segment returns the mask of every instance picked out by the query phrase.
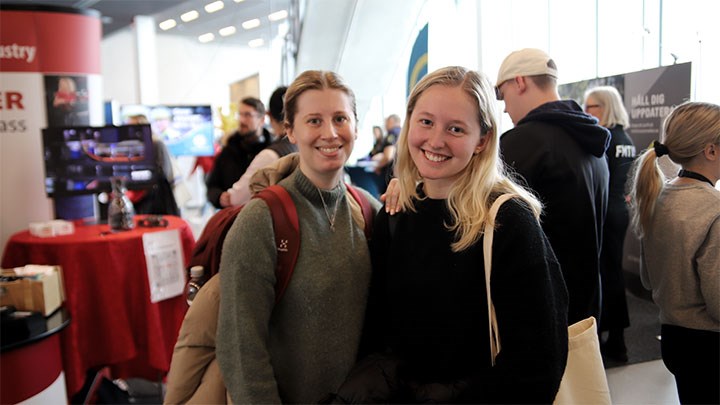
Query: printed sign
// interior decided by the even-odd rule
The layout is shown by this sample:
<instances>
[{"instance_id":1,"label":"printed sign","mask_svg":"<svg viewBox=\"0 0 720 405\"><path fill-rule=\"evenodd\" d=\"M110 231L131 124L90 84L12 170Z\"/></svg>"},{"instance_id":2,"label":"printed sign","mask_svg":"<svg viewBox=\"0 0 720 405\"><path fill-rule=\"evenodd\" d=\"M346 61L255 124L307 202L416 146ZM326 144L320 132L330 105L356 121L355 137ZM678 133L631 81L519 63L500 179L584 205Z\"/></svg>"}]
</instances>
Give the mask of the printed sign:
<instances>
[{"instance_id":1,"label":"printed sign","mask_svg":"<svg viewBox=\"0 0 720 405\"><path fill-rule=\"evenodd\" d=\"M146 261L151 298L151 302L154 303L183 294L185 283L185 277L183 261L183 251L179 232L177 229L164 231L147 233L143 234L143 244Z\"/></svg>"},{"instance_id":2,"label":"printed sign","mask_svg":"<svg viewBox=\"0 0 720 405\"><path fill-rule=\"evenodd\" d=\"M629 116L630 124L627 131L639 151L646 149L655 139L659 140L663 121L673 107L690 99L691 79L691 62L612 76L593 79L561 85L558 90L562 99L572 99L582 105L584 93L587 89L599 86L612 86L616 88L622 97Z\"/></svg>"}]
</instances>

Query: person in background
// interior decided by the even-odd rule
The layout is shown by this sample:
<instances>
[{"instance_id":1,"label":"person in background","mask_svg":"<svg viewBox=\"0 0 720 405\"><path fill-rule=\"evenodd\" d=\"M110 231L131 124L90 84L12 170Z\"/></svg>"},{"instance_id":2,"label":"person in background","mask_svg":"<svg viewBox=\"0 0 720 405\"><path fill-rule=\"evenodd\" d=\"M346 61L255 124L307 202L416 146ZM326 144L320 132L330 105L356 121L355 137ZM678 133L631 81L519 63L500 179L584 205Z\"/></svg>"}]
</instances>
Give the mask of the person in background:
<instances>
[{"instance_id":1,"label":"person in background","mask_svg":"<svg viewBox=\"0 0 720 405\"><path fill-rule=\"evenodd\" d=\"M395 144L399 136L402 129L402 123L400 117L396 114L392 114L387 117L385 121L386 139L386 144ZM387 138L389 135L391 138Z\"/></svg>"},{"instance_id":2,"label":"person in background","mask_svg":"<svg viewBox=\"0 0 720 405\"><path fill-rule=\"evenodd\" d=\"M393 114L387 117L385 121L386 133L381 144L373 147L373 153L377 148L377 152L370 157L375 163L374 174L375 172L375 181L377 188L378 195L384 194L387 188L388 183L392 177L393 164L396 149L395 145L401 130L401 121L399 115Z\"/></svg>"},{"instance_id":3,"label":"person in background","mask_svg":"<svg viewBox=\"0 0 720 405\"><path fill-rule=\"evenodd\" d=\"M245 204L250 199L251 195L249 186L250 180L257 170L270 164L276 161L281 157L297 151L297 146L289 141L285 133L284 123L283 100L287 87L281 86L276 89L271 96L269 103L269 108L267 114L276 139L271 145L261 151L253 160L237 182L236 182L227 191L230 196L230 204L234 206Z\"/></svg>"},{"instance_id":4,"label":"person in background","mask_svg":"<svg viewBox=\"0 0 720 405\"><path fill-rule=\"evenodd\" d=\"M48 112L48 117L51 126L64 126L81 125L82 121L79 116L78 104L80 100L76 82L74 78L67 76L60 76L57 81L57 90L52 95L52 107Z\"/></svg>"},{"instance_id":5,"label":"person in background","mask_svg":"<svg viewBox=\"0 0 720 405\"><path fill-rule=\"evenodd\" d=\"M610 132L597 124L597 119L585 113L574 100L560 100L557 88L558 71L555 63L543 50L527 48L512 53L501 63L496 84L496 99L505 101L505 109L515 126L501 136L501 151L504 161L523 177L527 184L539 197L545 207L541 224L560 263L569 295L568 321L572 324L591 316L600 319L600 257L603 227L608 201L609 173L605 153L610 141Z\"/></svg>"},{"instance_id":6,"label":"person in background","mask_svg":"<svg viewBox=\"0 0 720 405\"><path fill-rule=\"evenodd\" d=\"M386 118L385 122L386 132L379 152L373 155L372 159L376 161L377 165L375 170L377 174L386 174L391 175L391 168L395 155L395 145L401 130L401 121L399 115L393 114ZM384 179L387 183L390 178Z\"/></svg>"},{"instance_id":7,"label":"person in background","mask_svg":"<svg viewBox=\"0 0 720 405\"><path fill-rule=\"evenodd\" d=\"M177 140L182 134L173 125L173 115L170 108L163 106L152 107L150 112L151 124L155 135L161 140L165 142L172 142Z\"/></svg>"},{"instance_id":8,"label":"person in background","mask_svg":"<svg viewBox=\"0 0 720 405\"><path fill-rule=\"evenodd\" d=\"M271 133L264 127L265 107L261 101L252 97L242 99L238 108L239 124L238 130L227 138L227 143L215 160L212 170L208 176L206 183L207 187L207 198L217 209L231 206L230 195L227 190L243 175L256 155L272 143L273 139Z\"/></svg>"},{"instance_id":9,"label":"person in background","mask_svg":"<svg viewBox=\"0 0 720 405\"><path fill-rule=\"evenodd\" d=\"M687 102L676 107L665 119L661 144L657 141L636 160L631 177L631 202L632 224L640 236L641 248L641 279L644 286L652 291L653 299L660 309L662 359L669 371L674 375L681 403L719 404L720 400L720 191L714 187L720 179L720 106L711 103ZM658 164L658 159L665 155L682 168L676 177L667 181Z\"/></svg>"},{"instance_id":10,"label":"person in background","mask_svg":"<svg viewBox=\"0 0 720 405\"><path fill-rule=\"evenodd\" d=\"M600 332L607 331L607 339L601 342L602 353L609 359L622 362L628 362L627 350L624 338L624 329L630 325L622 264L624 243L629 221L626 186L630 169L636 156L636 148L625 130L629 125L629 118L618 90L610 86L600 86L588 90L585 94L584 108L587 113L597 118L600 125L611 130L611 141L606 153L609 171L609 188L607 213L603 230L603 242L600 263L602 306L599 328Z\"/></svg>"},{"instance_id":11,"label":"person in background","mask_svg":"<svg viewBox=\"0 0 720 405\"><path fill-rule=\"evenodd\" d=\"M368 153L368 158L372 159L372 157L380 153L384 150L385 146L385 138L383 130L380 126L373 126L372 130L373 132L374 142L372 150Z\"/></svg>"},{"instance_id":12,"label":"person in background","mask_svg":"<svg viewBox=\"0 0 720 405\"><path fill-rule=\"evenodd\" d=\"M300 250L291 280L281 301L276 304L274 291L277 250L269 209L262 199L251 199L239 213L224 242L220 266L222 278L216 352L222 376L233 403L315 403L339 385L355 362L364 318L368 286L371 275L370 254L363 228L353 217L351 204L343 178L345 164L352 152L357 134L357 114L354 94L336 73L324 71L306 71L295 79L285 94L285 127L288 138L299 148L299 166L278 184L289 192L297 208L300 230ZM381 204L361 190L372 204L374 214Z\"/></svg>"},{"instance_id":13,"label":"person in background","mask_svg":"<svg viewBox=\"0 0 720 405\"><path fill-rule=\"evenodd\" d=\"M54 94L53 103L53 107L59 108L60 107L64 108L68 111L72 110L73 106L78 99L77 92L77 87L74 79L70 77L65 76L58 78L58 89Z\"/></svg>"},{"instance_id":14,"label":"person in background","mask_svg":"<svg viewBox=\"0 0 720 405\"><path fill-rule=\"evenodd\" d=\"M408 100L406 120L399 138L396 170L401 206L405 210L392 219L382 210L376 218L372 242L373 272L365 333L367 347L377 352L362 361L336 394L337 402L361 403L365 402L438 403L458 402L479 403L519 402L552 403L560 384L567 358L567 293L556 257L538 222L541 210L541 202L511 179L500 159L493 86L483 74L457 67L444 67L424 77L414 88ZM495 199L506 192L516 195L499 209L492 251L492 300L496 310L502 347L495 366L491 363L482 235L489 210Z\"/></svg>"},{"instance_id":15,"label":"person in background","mask_svg":"<svg viewBox=\"0 0 720 405\"><path fill-rule=\"evenodd\" d=\"M128 190L127 194L133 204L136 214L171 215L180 216L181 212L178 206L173 192L173 188L180 179L176 179L176 175L172 158L163 140L153 130L152 135L152 140L155 153L155 159L159 174L158 183L154 185L152 189L148 190ZM126 117L126 125L151 125L145 114L136 114Z\"/></svg>"}]
</instances>

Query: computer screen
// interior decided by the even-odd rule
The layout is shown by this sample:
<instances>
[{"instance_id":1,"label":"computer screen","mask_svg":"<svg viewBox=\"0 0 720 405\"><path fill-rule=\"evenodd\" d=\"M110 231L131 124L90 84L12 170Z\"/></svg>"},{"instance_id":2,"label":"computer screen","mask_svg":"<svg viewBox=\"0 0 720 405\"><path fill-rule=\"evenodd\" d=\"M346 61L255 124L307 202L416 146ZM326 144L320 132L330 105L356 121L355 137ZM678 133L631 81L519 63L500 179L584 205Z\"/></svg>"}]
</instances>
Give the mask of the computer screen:
<instances>
[{"instance_id":1,"label":"computer screen","mask_svg":"<svg viewBox=\"0 0 720 405\"><path fill-rule=\"evenodd\" d=\"M210 156L214 154L214 129L211 105L180 105L176 106L154 105L124 105L119 108L123 123L127 123L130 118L142 114L149 122L155 134L162 139L171 154L175 156Z\"/></svg>"},{"instance_id":2,"label":"computer screen","mask_svg":"<svg viewBox=\"0 0 720 405\"><path fill-rule=\"evenodd\" d=\"M124 177L128 189L139 189L152 186L156 182L157 170L151 129L149 125L127 125L96 127L83 126L73 127L54 127L43 129L43 143L45 167L45 186L48 196L66 196L98 193L111 191L110 178L117 176Z\"/></svg>"}]
</instances>

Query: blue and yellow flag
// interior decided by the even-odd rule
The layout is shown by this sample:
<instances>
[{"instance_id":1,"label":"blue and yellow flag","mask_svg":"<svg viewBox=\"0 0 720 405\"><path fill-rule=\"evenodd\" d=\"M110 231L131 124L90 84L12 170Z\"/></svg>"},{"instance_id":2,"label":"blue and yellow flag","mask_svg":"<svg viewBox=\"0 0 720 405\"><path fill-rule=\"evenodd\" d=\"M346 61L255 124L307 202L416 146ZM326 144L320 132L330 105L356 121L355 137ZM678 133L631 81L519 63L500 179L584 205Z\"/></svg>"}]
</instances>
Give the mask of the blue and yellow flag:
<instances>
[{"instance_id":1,"label":"blue and yellow flag","mask_svg":"<svg viewBox=\"0 0 720 405\"><path fill-rule=\"evenodd\" d=\"M419 80L427 74L428 68L428 24L426 24L418 34L413 46L408 69L406 96L408 98L412 90Z\"/></svg>"}]
</instances>

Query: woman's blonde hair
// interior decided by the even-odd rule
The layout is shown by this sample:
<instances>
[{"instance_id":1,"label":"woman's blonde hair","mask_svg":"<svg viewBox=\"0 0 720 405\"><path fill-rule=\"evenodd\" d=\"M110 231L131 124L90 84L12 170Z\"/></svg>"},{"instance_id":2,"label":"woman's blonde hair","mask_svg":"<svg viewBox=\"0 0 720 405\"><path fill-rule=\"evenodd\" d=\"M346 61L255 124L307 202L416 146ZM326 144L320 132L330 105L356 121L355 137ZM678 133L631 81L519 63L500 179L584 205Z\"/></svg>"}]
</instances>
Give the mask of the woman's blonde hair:
<instances>
[{"instance_id":1,"label":"woman's blonde hair","mask_svg":"<svg viewBox=\"0 0 720 405\"><path fill-rule=\"evenodd\" d=\"M464 172L452 186L447 199L447 204L453 221L445 226L456 233L456 240L451 247L454 252L462 251L473 245L480 238L490 207L496 196L506 193L516 193L533 211L538 219L541 212L541 204L532 194L520 186L509 177L504 164L499 156L499 137L497 131L494 87L484 74L454 66L440 69L424 77L413 89L407 104L406 119L397 143L397 154L395 174L399 181L400 192L399 201L405 211L416 211L412 200L420 198L416 186L422 179L409 151L408 134L413 111L419 99L426 90L433 86L459 87L473 100L477 103L477 117L481 130L480 136L488 137L486 149L472 157Z\"/></svg>"},{"instance_id":2,"label":"woman's blonde hair","mask_svg":"<svg viewBox=\"0 0 720 405\"><path fill-rule=\"evenodd\" d=\"M611 86L599 86L586 91L585 96L585 101L589 97L595 99L598 104L603 107L603 113L599 121L600 125L607 128L611 128L617 125L621 125L625 128L629 128L629 118L621 97L616 88Z\"/></svg>"},{"instance_id":3,"label":"woman's blonde hair","mask_svg":"<svg viewBox=\"0 0 720 405\"><path fill-rule=\"evenodd\" d=\"M720 145L720 106L711 103L699 102L686 102L674 108L664 121L662 140L670 159L677 164L683 166L696 156L703 153L705 147L710 144ZM648 228L653 215L656 201L664 186L666 179L658 164L656 148L650 147L636 160L633 166L630 191L632 215L632 223L638 235L642 236Z\"/></svg>"}]
</instances>

